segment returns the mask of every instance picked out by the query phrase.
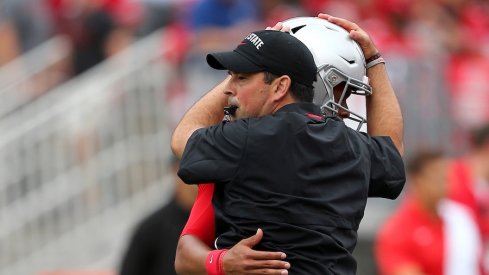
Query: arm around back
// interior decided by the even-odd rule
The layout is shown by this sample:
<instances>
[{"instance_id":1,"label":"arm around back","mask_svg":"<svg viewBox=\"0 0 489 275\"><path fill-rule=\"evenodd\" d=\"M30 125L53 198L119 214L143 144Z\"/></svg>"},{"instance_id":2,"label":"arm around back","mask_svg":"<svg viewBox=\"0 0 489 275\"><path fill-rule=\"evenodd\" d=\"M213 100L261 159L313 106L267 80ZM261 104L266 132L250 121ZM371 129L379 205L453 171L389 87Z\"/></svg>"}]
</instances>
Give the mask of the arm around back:
<instances>
[{"instance_id":1,"label":"arm around back","mask_svg":"<svg viewBox=\"0 0 489 275\"><path fill-rule=\"evenodd\" d=\"M241 241L228 250L224 255L223 260L223 266L224 274L243 275L250 274L269 274L286 275L290 267L289 263L284 261L286 255L281 252L258 251L251 249L262 240L263 234L263 230L257 230L256 234L248 238ZM206 266L207 257L212 250L195 236L189 235L185 235L180 237L177 247L175 262L175 268L178 275L207 275Z\"/></svg>"},{"instance_id":2,"label":"arm around back","mask_svg":"<svg viewBox=\"0 0 489 275\"><path fill-rule=\"evenodd\" d=\"M206 245L202 241L196 237L191 235L185 235L180 237L177 247L175 261L175 269L178 275L207 275L205 264L206 258L211 249Z\"/></svg>"}]
</instances>

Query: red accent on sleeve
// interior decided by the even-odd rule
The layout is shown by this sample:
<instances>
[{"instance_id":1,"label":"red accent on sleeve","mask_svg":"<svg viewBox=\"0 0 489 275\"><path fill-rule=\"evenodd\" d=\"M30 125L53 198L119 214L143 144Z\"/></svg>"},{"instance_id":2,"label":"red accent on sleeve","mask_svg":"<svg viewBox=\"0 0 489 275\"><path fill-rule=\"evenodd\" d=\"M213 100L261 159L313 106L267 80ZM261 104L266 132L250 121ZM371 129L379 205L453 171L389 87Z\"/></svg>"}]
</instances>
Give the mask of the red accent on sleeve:
<instances>
[{"instance_id":1,"label":"red accent on sleeve","mask_svg":"<svg viewBox=\"0 0 489 275\"><path fill-rule=\"evenodd\" d=\"M214 184L209 183L205 184L199 184L197 196L193 206L188 220L180 236L187 235L192 235L197 237L212 248L213 242L215 238L215 227L214 212L212 204L212 200L214 189Z\"/></svg>"}]
</instances>

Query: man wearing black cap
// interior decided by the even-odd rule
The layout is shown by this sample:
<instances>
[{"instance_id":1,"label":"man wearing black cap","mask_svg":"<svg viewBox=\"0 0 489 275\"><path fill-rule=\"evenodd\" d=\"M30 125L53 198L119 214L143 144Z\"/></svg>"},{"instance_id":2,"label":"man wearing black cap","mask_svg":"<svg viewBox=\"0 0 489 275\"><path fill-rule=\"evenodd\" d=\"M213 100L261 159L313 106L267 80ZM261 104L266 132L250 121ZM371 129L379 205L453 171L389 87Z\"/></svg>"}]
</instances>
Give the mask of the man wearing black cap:
<instances>
[{"instance_id":1,"label":"man wearing black cap","mask_svg":"<svg viewBox=\"0 0 489 275\"><path fill-rule=\"evenodd\" d=\"M264 30L249 34L238 46L234 51L210 54L206 57L208 64L215 69L222 70L228 70L231 76L229 85L237 84L236 89L232 88L226 91L228 98L228 108L233 112L232 117L238 118L258 117L273 113L286 104L296 101L311 102L313 97L313 83L316 78L316 67L312 55L304 44L287 33L270 30ZM242 85L255 82L263 85L261 92L256 94L254 90L257 86L249 85ZM275 97L268 97L277 83L279 88ZM234 90L239 90L240 96L237 96ZM251 103L244 100L252 100ZM248 93L249 89L254 91Z\"/></svg>"},{"instance_id":2,"label":"man wearing black cap","mask_svg":"<svg viewBox=\"0 0 489 275\"><path fill-rule=\"evenodd\" d=\"M252 33L245 38L234 51L208 55L207 61L212 68L229 70L230 77L198 101L185 115L175 130L172 139L172 149L178 157L182 157L179 175L187 184L215 182L215 190L213 199L216 223L216 249L207 255L207 273L224 274L222 264L226 250L245 238L254 234L259 227L266 234L255 249L286 252L291 274L355 274L356 263L351 254L356 242L356 232L363 215L371 181L382 181L389 190L387 197L398 197L405 181L401 156L403 138L393 141L386 137L370 137L350 129L338 118L323 118L319 107L312 103L316 67L312 55L304 44L287 33L267 30ZM383 67L371 71L387 83L374 83L389 101L392 91ZM227 115L233 120L221 122L223 108L227 108ZM382 109L397 119L399 110ZM361 30L363 43L371 42ZM379 134L390 136L389 132L375 131ZM400 122L387 119L385 124ZM350 29L359 26L343 24ZM376 50L372 44L366 51Z\"/></svg>"}]
</instances>

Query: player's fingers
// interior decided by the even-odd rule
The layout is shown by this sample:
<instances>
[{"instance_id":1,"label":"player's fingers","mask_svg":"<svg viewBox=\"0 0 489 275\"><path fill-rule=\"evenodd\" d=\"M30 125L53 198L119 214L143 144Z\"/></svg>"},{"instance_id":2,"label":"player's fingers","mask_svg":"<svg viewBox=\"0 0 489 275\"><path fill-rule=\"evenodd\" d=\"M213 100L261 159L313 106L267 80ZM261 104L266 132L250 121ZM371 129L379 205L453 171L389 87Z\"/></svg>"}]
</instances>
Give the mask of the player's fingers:
<instances>
[{"instance_id":1,"label":"player's fingers","mask_svg":"<svg viewBox=\"0 0 489 275\"><path fill-rule=\"evenodd\" d=\"M328 20L328 21L337 25L345 29L349 32L353 30L357 30L356 31L360 30L359 26L357 24L350 21L342 18L336 17L326 14L321 13L317 16L319 17Z\"/></svg>"},{"instance_id":2,"label":"player's fingers","mask_svg":"<svg viewBox=\"0 0 489 275\"><path fill-rule=\"evenodd\" d=\"M323 19L328 20L329 17L331 17L331 15L324 13L320 13L319 12L318 17Z\"/></svg>"},{"instance_id":3,"label":"player's fingers","mask_svg":"<svg viewBox=\"0 0 489 275\"><path fill-rule=\"evenodd\" d=\"M367 33L362 30L351 30L349 34L350 38L358 43L363 47L369 47L372 42L370 38Z\"/></svg>"},{"instance_id":4,"label":"player's fingers","mask_svg":"<svg viewBox=\"0 0 489 275\"><path fill-rule=\"evenodd\" d=\"M251 248L258 244L261 240L263 236L263 232L261 229L257 229L257 232L252 236L248 238L241 240L240 243L247 246Z\"/></svg>"},{"instance_id":5,"label":"player's fingers","mask_svg":"<svg viewBox=\"0 0 489 275\"><path fill-rule=\"evenodd\" d=\"M275 26L271 27L269 26L265 29L268 30L274 30L284 32L290 32L290 27L286 26L284 26L282 22L278 22Z\"/></svg>"},{"instance_id":6,"label":"player's fingers","mask_svg":"<svg viewBox=\"0 0 489 275\"><path fill-rule=\"evenodd\" d=\"M248 271L247 272L246 274L250 274L254 275L256 274L269 275L289 275L288 270L284 269L257 269Z\"/></svg>"},{"instance_id":7,"label":"player's fingers","mask_svg":"<svg viewBox=\"0 0 489 275\"><path fill-rule=\"evenodd\" d=\"M250 266L250 267L254 267L258 269L289 269L291 264L285 261L275 260L265 260L263 261L255 261L255 263L251 265Z\"/></svg>"},{"instance_id":8,"label":"player's fingers","mask_svg":"<svg viewBox=\"0 0 489 275\"><path fill-rule=\"evenodd\" d=\"M246 274L288 274L288 269L290 269L290 265L288 262L280 261L246 261L248 262L244 262L247 268L246 269Z\"/></svg>"},{"instance_id":9,"label":"player's fingers","mask_svg":"<svg viewBox=\"0 0 489 275\"><path fill-rule=\"evenodd\" d=\"M289 26L283 26L280 31L285 32L290 32L291 30Z\"/></svg>"},{"instance_id":10,"label":"player's fingers","mask_svg":"<svg viewBox=\"0 0 489 275\"><path fill-rule=\"evenodd\" d=\"M282 29L283 25L283 24L282 22L278 22L270 29L280 31Z\"/></svg>"},{"instance_id":11,"label":"player's fingers","mask_svg":"<svg viewBox=\"0 0 489 275\"><path fill-rule=\"evenodd\" d=\"M282 252L278 252L258 251L251 251L249 255L249 258L256 260L283 260L286 258L286 254Z\"/></svg>"},{"instance_id":12,"label":"player's fingers","mask_svg":"<svg viewBox=\"0 0 489 275\"><path fill-rule=\"evenodd\" d=\"M345 19L332 16L321 12L318 16L320 18L328 20L328 21L341 27L348 31L350 38L359 44L365 56L368 57L378 52L373 42L367 32L362 29L356 24Z\"/></svg>"}]
</instances>

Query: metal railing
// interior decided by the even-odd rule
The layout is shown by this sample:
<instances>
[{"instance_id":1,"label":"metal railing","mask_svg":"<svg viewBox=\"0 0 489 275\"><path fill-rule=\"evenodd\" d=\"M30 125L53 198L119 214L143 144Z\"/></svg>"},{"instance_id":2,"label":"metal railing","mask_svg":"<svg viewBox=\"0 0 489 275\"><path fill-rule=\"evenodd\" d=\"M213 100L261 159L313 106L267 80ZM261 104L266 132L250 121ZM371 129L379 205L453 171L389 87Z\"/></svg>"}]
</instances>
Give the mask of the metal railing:
<instances>
[{"instance_id":1,"label":"metal railing","mask_svg":"<svg viewBox=\"0 0 489 275\"><path fill-rule=\"evenodd\" d=\"M42 95L65 80L68 74L68 62L71 50L71 47L66 37L60 35L52 38L46 41L37 47L12 61L4 66L0 67L0 98L4 99L0 101L0 118L4 117L24 106Z\"/></svg>"},{"instance_id":2,"label":"metal railing","mask_svg":"<svg viewBox=\"0 0 489 275\"><path fill-rule=\"evenodd\" d=\"M129 229L134 221L140 218L145 211L166 201L172 193L172 179L168 172L170 152L169 145L169 119L165 109L164 87L172 76L172 70L164 61L161 45L162 33L156 33L143 39L122 53L74 80L58 87L41 98L4 118L0 123L0 225L0 274L19 275L32 274L44 270L99 267L103 268L114 267Z\"/></svg>"}]
</instances>

